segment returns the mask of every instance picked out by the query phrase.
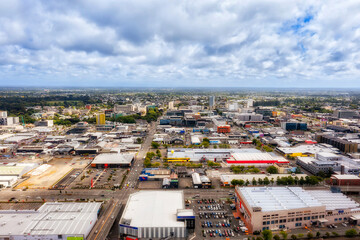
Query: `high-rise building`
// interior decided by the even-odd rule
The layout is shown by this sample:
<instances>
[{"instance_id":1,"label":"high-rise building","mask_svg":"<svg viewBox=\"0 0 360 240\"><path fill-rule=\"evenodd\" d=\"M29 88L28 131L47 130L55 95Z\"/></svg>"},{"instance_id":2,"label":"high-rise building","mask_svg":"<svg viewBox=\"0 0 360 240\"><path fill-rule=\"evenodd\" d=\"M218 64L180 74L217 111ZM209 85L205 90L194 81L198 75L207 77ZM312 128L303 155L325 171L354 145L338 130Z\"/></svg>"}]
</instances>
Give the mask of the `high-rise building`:
<instances>
[{"instance_id":1,"label":"high-rise building","mask_svg":"<svg viewBox=\"0 0 360 240\"><path fill-rule=\"evenodd\" d=\"M253 107L254 101L253 99L248 99L247 102L247 108Z\"/></svg>"},{"instance_id":2,"label":"high-rise building","mask_svg":"<svg viewBox=\"0 0 360 240\"><path fill-rule=\"evenodd\" d=\"M213 109L215 106L215 96L209 96L209 105L210 109Z\"/></svg>"},{"instance_id":3,"label":"high-rise building","mask_svg":"<svg viewBox=\"0 0 360 240\"><path fill-rule=\"evenodd\" d=\"M97 114L96 119L96 124L99 125L105 125L105 114L103 113L99 113L101 114Z\"/></svg>"},{"instance_id":4,"label":"high-rise building","mask_svg":"<svg viewBox=\"0 0 360 240\"><path fill-rule=\"evenodd\" d=\"M174 101L170 101L168 105L169 110L173 110L174 108Z\"/></svg>"}]
</instances>

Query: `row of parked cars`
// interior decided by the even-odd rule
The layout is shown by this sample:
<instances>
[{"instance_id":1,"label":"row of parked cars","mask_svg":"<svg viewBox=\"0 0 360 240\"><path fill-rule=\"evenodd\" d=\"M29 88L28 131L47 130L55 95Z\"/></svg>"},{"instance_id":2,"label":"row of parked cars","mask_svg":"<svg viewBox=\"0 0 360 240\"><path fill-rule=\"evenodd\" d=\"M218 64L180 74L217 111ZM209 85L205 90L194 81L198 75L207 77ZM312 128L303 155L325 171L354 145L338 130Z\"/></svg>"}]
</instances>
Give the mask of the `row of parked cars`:
<instances>
[{"instance_id":1,"label":"row of parked cars","mask_svg":"<svg viewBox=\"0 0 360 240\"><path fill-rule=\"evenodd\" d=\"M206 238L207 236L212 237L218 237L216 236L223 237L233 237L235 236L234 232L230 229L212 229L208 230L203 230L203 237L205 237Z\"/></svg>"},{"instance_id":2,"label":"row of parked cars","mask_svg":"<svg viewBox=\"0 0 360 240\"><path fill-rule=\"evenodd\" d=\"M204 199L204 198L200 200L197 200L197 203L200 204L215 204L218 202L216 200L212 199Z\"/></svg>"},{"instance_id":3,"label":"row of parked cars","mask_svg":"<svg viewBox=\"0 0 360 240\"><path fill-rule=\"evenodd\" d=\"M228 217L226 213L227 212L200 212L199 214L199 218L201 219L203 218L208 219L212 218L217 219L221 219L228 218Z\"/></svg>"},{"instance_id":4,"label":"row of parked cars","mask_svg":"<svg viewBox=\"0 0 360 240\"><path fill-rule=\"evenodd\" d=\"M215 204L211 205L199 206L198 209L199 211L204 210L202 211L206 210L217 211L224 209L224 205L222 204Z\"/></svg>"},{"instance_id":5,"label":"row of parked cars","mask_svg":"<svg viewBox=\"0 0 360 240\"><path fill-rule=\"evenodd\" d=\"M221 227L230 227L231 225L229 220L225 220L221 221L214 221L214 223L211 221L205 221L201 223L202 228L207 228L218 227L216 228Z\"/></svg>"}]
</instances>

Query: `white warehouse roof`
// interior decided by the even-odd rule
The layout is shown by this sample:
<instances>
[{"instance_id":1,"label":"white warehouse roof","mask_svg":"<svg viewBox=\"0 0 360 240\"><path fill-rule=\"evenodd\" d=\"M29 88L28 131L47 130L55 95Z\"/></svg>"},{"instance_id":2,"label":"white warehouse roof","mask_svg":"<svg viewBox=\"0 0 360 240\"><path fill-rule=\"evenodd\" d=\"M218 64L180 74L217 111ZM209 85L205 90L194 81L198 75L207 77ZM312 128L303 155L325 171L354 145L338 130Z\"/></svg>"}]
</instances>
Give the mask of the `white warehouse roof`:
<instances>
[{"instance_id":1,"label":"white warehouse roof","mask_svg":"<svg viewBox=\"0 0 360 240\"><path fill-rule=\"evenodd\" d=\"M98 210L100 209L101 203L91 202L93 203L46 203L40 207L37 211L33 210L13 211L0 211L1 226L0 229L0 236L14 236L19 235L24 236L28 235L32 236L35 235L39 236L50 235L84 235L85 238L89 234L97 219Z\"/></svg>"},{"instance_id":2,"label":"white warehouse roof","mask_svg":"<svg viewBox=\"0 0 360 240\"><path fill-rule=\"evenodd\" d=\"M136 154L130 153L123 154L121 153L104 153L96 156L94 160L93 159L92 164L130 164L133 159L135 155Z\"/></svg>"},{"instance_id":3,"label":"white warehouse roof","mask_svg":"<svg viewBox=\"0 0 360 240\"><path fill-rule=\"evenodd\" d=\"M321 202L320 202L306 191L299 187L243 187L241 188L237 187L238 191L243 195L247 203L252 207L260 207L262 212L303 208L310 207L318 207L322 206Z\"/></svg>"},{"instance_id":4,"label":"white warehouse roof","mask_svg":"<svg viewBox=\"0 0 360 240\"><path fill-rule=\"evenodd\" d=\"M131 194L128 200L121 219L119 224L123 224L135 227L185 227L185 223L177 220L177 211L185 208L184 205L184 198L183 191L140 191L135 193Z\"/></svg>"},{"instance_id":5,"label":"white warehouse roof","mask_svg":"<svg viewBox=\"0 0 360 240\"><path fill-rule=\"evenodd\" d=\"M328 210L342 210L349 209L358 208L360 205L342 193L333 193L329 191L325 190L309 190L308 193L315 198L324 205L325 205L327 211Z\"/></svg>"}]
</instances>

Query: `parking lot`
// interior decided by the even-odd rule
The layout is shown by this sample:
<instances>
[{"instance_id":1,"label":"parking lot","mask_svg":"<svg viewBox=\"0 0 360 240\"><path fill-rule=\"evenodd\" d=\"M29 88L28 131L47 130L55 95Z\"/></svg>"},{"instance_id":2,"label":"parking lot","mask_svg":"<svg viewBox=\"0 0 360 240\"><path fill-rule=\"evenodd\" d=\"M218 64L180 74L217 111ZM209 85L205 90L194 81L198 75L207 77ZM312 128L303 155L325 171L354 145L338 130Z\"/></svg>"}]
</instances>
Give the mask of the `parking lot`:
<instances>
[{"instance_id":1,"label":"parking lot","mask_svg":"<svg viewBox=\"0 0 360 240\"><path fill-rule=\"evenodd\" d=\"M71 189L87 189L91 188L100 189L112 189L116 187L120 186L122 180L127 170L123 168L116 168L98 169L89 167L91 168L84 169L83 173L78 176L77 177L70 186Z\"/></svg>"},{"instance_id":2,"label":"parking lot","mask_svg":"<svg viewBox=\"0 0 360 240\"><path fill-rule=\"evenodd\" d=\"M246 238L247 232L245 232L244 226L240 219L236 219L231 208L227 198L203 198L199 195L200 196L192 199L193 200L188 200L187 207L192 207L196 216L196 225L195 229L196 239L206 239L210 238L221 239L242 239Z\"/></svg>"}]
</instances>

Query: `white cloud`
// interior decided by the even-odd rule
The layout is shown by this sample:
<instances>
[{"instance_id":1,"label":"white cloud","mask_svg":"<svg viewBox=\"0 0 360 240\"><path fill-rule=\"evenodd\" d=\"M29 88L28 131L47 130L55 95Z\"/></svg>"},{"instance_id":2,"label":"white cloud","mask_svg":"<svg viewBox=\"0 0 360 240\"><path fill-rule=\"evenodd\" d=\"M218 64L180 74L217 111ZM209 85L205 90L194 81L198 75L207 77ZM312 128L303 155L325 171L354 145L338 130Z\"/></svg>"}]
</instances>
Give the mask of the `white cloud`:
<instances>
[{"instance_id":1,"label":"white cloud","mask_svg":"<svg viewBox=\"0 0 360 240\"><path fill-rule=\"evenodd\" d=\"M0 1L0 84L5 85L9 83L31 85L36 78L36 84L51 85L65 84L90 85L114 85L118 86L135 84L141 86L163 85L232 86L303 86L324 86L323 82L329 82L329 86L345 87L342 82L359 87L360 65L360 1L286 1L246 0L241 2L232 0L216 1L162 1L158 0L108 1L44 1L27 2L19 1Z\"/></svg>"}]
</instances>

